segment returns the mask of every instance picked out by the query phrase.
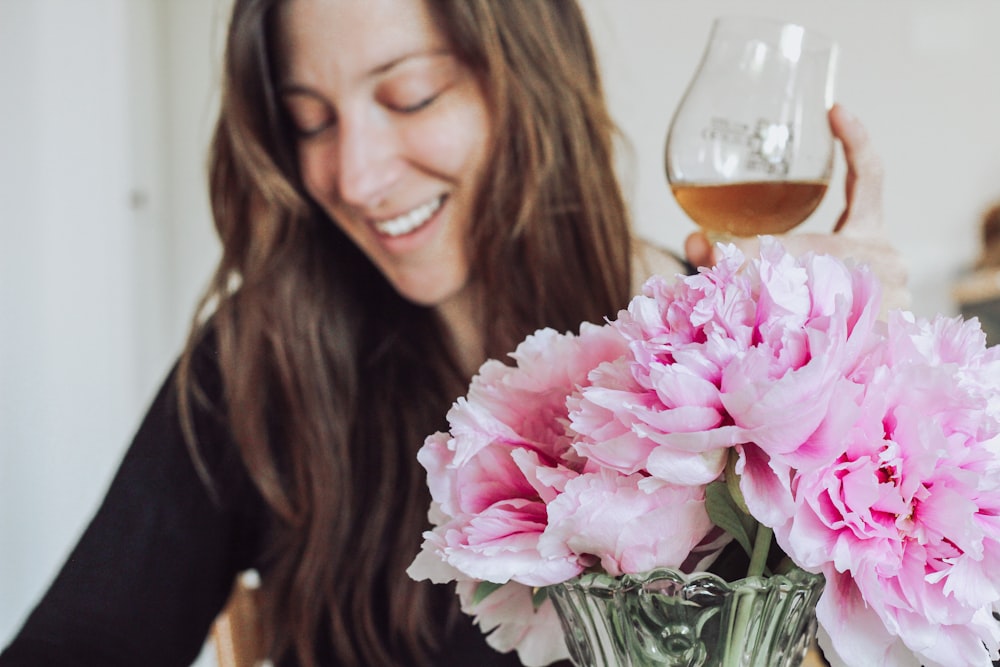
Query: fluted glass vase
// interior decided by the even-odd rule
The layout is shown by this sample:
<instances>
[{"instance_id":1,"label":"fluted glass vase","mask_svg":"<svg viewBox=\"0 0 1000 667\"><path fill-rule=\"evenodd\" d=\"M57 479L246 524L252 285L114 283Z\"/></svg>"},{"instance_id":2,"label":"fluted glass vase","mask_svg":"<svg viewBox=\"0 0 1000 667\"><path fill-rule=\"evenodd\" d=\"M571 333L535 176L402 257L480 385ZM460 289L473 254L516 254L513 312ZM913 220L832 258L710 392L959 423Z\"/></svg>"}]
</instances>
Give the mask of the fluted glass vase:
<instances>
[{"instance_id":1,"label":"fluted glass vase","mask_svg":"<svg viewBox=\"0 0 1000 667\"><path fill-rule=\"evenodd\" d=\"M658 569L644 574L613 577L602 574L586 574L549 589L563 626L571 658L577 667L645 667L649 666L692 667L799 667L816 633L815 607L823 587L823 577L795 569L786 575L752 577L729 583L714 574L687 575L671 569Z\"/></svg>"}]
</instances>

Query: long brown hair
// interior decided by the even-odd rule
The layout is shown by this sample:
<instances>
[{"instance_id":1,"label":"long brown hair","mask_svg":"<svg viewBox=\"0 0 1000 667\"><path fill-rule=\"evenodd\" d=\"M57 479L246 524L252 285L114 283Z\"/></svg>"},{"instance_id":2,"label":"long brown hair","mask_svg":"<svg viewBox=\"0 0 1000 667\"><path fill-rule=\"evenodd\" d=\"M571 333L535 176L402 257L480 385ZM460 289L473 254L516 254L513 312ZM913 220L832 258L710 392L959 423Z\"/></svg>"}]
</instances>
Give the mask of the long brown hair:
<instances>
[{"instance_id":1,"label":"long brown hair","mask_svg":"<svg viewBox=\"0 0 1000 667\"><path fill-rule=\"evenodd\" d=\"M454 603L451 591L410 580L404 571L418 550L429 501L423 471L414 457L425 436L444 427L445 412L468 382L435 311L406 302L310 199L300 184L293 135L275 92L277 0L235 0L225 51L222 104L210 152L211 204L224 252L200 311L181 364L182 406L189 424L200 392L191 367L192 351L209 335L217 348L228 423L250 476L273 514L262 570L265 625L275 658L292 649L302 664L313 665L317 636L331 637L341 664L417 665L442 641L442 606ZM488 102L494 126L491 160L474 209L471 276L485 296L486 353L501 358L525 335L544 325L567 331L614 314L629 298L629 233L625 207L613 171L614 127L605 106L598 68L581 11L575 1L427 0L429 9L457 55L476 74Z\"/></svg>"}]
</instances>

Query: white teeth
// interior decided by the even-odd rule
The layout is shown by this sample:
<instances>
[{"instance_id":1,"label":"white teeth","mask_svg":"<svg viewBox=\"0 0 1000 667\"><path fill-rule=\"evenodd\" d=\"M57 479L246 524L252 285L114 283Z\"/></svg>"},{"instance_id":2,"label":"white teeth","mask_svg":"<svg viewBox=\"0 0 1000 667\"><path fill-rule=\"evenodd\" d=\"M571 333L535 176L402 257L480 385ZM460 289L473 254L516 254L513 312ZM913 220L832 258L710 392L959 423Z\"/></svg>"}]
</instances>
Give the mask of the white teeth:
<instances>
[{"instance_id":1,"label":"white teeth","mask_svg":"<svg viewBox=\"0 0 1000 667\"><path fill-rule=\"evenodd\" d=\"M388 236L394 237L409 233L415 230L423 224L439 209L445 197L442 195L404 214L388 220L376 221L374 224L377 231Z\"/></svg>"}]
</instances>

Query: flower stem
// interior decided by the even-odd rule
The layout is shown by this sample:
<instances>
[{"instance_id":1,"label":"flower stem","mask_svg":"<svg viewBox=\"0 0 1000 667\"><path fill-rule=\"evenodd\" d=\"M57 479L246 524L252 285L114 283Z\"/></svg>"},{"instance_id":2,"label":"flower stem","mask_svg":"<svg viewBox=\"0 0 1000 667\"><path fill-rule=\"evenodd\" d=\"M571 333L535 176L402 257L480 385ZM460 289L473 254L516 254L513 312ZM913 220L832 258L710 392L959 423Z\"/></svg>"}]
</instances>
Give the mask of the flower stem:
<instances>
[{"instance_id":1,"label":"flower stem","mask_svg":"<svg viewBox=\"0 0 1000 667\"><path fill-rule=\"evenodd\" d=\"M770 548L773 531L771 528L758 523L753 546L750 563L747 574L748 577L763 575L766 567L766 563Z\"/></svg>"}]
</instances>

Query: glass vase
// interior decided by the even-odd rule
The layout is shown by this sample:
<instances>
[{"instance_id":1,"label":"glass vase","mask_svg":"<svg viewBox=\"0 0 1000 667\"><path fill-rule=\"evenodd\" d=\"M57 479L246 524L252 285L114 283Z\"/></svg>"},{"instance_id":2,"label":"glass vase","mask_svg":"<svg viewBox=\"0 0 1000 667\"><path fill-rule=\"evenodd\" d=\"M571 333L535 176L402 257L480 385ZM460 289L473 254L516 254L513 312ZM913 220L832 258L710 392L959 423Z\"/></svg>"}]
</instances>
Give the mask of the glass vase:
<instances>
[{"instance_id":1,"label":"glass vase","mask_svg":"<svg viewBox=\"0 0 1000 667\"><path fill-rule=\"evenodd\" d=\"M562 623L571 658L577 667L645 667L650 666L717 667L799 667L816 634L815 608L824 584L824 577L795 569L786 575L751 577L730 583L711 573L687 575L673 569L658 569L643 574L614 577L603 574L586 574L548 589Z\"/></svg>"}]
</instances>

